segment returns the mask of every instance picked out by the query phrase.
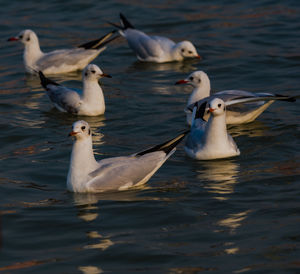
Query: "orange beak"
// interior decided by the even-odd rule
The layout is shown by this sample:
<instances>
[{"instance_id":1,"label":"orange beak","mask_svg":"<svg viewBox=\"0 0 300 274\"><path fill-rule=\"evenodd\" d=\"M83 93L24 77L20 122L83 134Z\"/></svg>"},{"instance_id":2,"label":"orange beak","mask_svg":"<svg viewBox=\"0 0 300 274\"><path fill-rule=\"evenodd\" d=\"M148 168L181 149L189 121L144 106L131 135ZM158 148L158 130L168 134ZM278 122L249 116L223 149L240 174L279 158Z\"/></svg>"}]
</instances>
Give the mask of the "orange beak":
<instances>
[{"instance_id":1,"label":"orange beak","mask_svg":"<svg viewBox=\"0 0 300 274\"><path fill-rule=\"evenodd\" d=\"M203 58L199 55L195 56L195 58L201 59Z\"/></svg>"},{"instance_id":2,"label":"orange beak","mask_svg":"<svg viewBox=\"0 0 300 274\"><path fill-rule=\"evenodd\" d=\"M68 136L75 136L78 132L71 131Z\"/></svg>"},{"instance_id":3,"label":"orange beak","mask_svg":"<svg viewBox=\"0 0 300 274\"><path fill-rule=\"evenodd\" d=\"M209 112L213 113L212 112L216 110L213 108L209 108Z\"/></svg>"}]
</instances>

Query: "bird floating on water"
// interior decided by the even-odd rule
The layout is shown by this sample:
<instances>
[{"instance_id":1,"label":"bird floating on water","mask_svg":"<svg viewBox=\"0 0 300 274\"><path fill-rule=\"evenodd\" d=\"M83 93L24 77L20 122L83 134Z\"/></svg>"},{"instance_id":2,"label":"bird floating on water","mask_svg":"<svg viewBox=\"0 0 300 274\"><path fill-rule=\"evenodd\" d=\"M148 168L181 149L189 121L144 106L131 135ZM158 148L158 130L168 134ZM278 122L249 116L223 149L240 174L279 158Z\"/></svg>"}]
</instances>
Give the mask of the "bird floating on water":
<instances>
[{"instance_id":1,"label":"bird floating on water","mask_svg":"<svg viewBox=\"0 0 300 274\"><path fill-rule=\"evenodd\" d=\"M105 102L103 93L98 81L101 77L111 77L110 75L103 73L101 69L97 65L93 64L89 64L83 71L83 90L81 91L63 86L49 79L40 71L39 73L41 81L41 84L45 89L49 98L57 109L63 112L67 112L73 114L78 115L95 116L104 114L105 110Z\"/></svg>"},{"instance_id":2,"label":"bird floating on water","mask_svg":"<svg viewBox=\"0 0 300 274\"><path fill-rule=\"evenodd\" d=\"M75 48L57 50L45 53L40 49L39 40L35 32L28 29L21 32L16 36L9 38L8 41L19 41L23 43L25 47L23 56L25 68L28 73L34 74L39 71L41 71L45 74L53 74L66 73L74 71L81 70L85 67L103 51L106 49L106 45L118 37L118 36L108 39L117 31L112 31L100 38L81 45Z\"/></svg>"},{"instance_id":3,"label":"bird floating on water","mask_svg":"<svg viewBox=\"0 0 300 274\"><path fill-rule=\"evenodd\" d=\"M191 126L192 114L192 110L196 101L199 107L206 101L209 101L216 97L220 98L225 102L227 107L226 114L226 124L237 124L248 123L253 121L276 100L280 100L294 102L298 96L286 96L269 93L256 93L240 90L227 90L218 92L211 95L211 90L210 81L206 73L202 71L195 71L189 75L186 79L177 81L176 84L189 84L194 88L188 100L185 110L187 118L187 123ZM208 120L210 113L206 113L203 119ZM241 100L240 104L236 104L236 100ZM230 102L234 102L234 106L229 106Z\"/></svg>"},{"instance_id":4,"label":"bird floating on water","mask_svg":"<svg viewBox=\"0 0 300 274\"><path fill-rule=\"evenodd\" d=\"M145 184L163 164L175 151L177 146L185 136L188 131L182 133L170 140L154 147L128 156L115 157L103 159L96 162L93 151L92 136L90 127L88 123L82 120L74 123L71 131L69 135L75 137L75 141L72 150L69 170L67 180L67 189L73 192L98 192L122 190L127 190L128 188L135 187Z\"/></svg>"},{"instance_id":5,"label":"bird floating on water","mask_svg":"<svg viewBox=\"0 0 300 274\"><path fill-rule=\"evenodd\" d=\"M240 155L240 151L230 134L228 134L226 126L226 107L224 101L219 98L214 98L208 103L210 115L208 122L203 121L203 120L197 123L196 119L202 119L205 111L206 111L206 102L199 109L195 106L193 113L193 119L190 133L187 138L184 149L188 156L194 159L201 160L211 160L232 157Z\"/></svg>"},{"instance_id":6,"label":"bird floating on water","mask_svg":"<svg viewBox=\"0 0 300 274\"><path fill-rule=\"evenodd\" d=\"M187 58L201 58L196 49L194 45L189 41L184 41L176 43L168 38L160 36L150 36L145 33L141 31L136 29L126 18L121 12L120 14L121 25L110 23L114 26L119 28L119 31L122 36L126 38L129 46L135 53L137 57L140 61L160 63L176 61L181 61Z\"/></svg>"}]
</instances>

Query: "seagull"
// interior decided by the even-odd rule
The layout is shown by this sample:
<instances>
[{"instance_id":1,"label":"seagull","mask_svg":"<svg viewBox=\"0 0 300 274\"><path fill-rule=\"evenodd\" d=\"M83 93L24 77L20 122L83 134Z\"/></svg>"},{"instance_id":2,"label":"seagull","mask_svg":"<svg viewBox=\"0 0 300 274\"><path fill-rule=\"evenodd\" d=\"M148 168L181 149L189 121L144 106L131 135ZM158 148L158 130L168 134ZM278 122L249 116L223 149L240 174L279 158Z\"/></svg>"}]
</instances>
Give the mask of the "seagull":
<instances>
[{"instance_id":1,"label":"seagull","mask_svg":"<svg viewBox=\"0 0 300 274\"><path fill-rule=\"evenodd\" d=\"M181 61L186 58L201 58L197 52L193 44L189 41L183 41L176 44L176 43L168 38L160 36L150 36L145 33L134 28L134 27L126 18L121 12L120 14L121 26L113 23L109 23L120 29L119 32L122 36L126 38L129 46L135 53L139 61L160 63L176 61Z\"/></svg>"},{"instance_id":2,"label":"seagull","mask_svg":"<svg viewBox=\"0 0 300 274\"><path fill-rule=\"evenodd\" d=\"M103 51L107 48L105 45L117 38L118 36L109 39L116 31L112 31L100 38L81 45L76 48L55 50L47 53L41 51L38 38L34 31L28 29L22 31L15 37L8 38L8 41L19 41L23 43L25 47L23 56L25 68L28 73L34 74L38 71L41 71L45 74L53 74L66 73L74 71L81 70L85 67Z\"/></svg>"},{"instance_id":3,"label":"seagull","mask_svg":"<svg viewBox=\"0 0 300 274\"><path fill-rule=\"evenodd\" d=\"M240 155L240 151L237 146L230 134L228 134L226 126L226 108L225 104L223 100L219 98L213 98L209 103L209 108L210 116L207 122L203 121L199 124L196 123L197 118L202 118L205 109L206 103L201 107L197 111L197 107L195 106L193 113L194 114L190 133L187 138L184 149L188 156L194 159L201 160L209 160L233 157Z\"/></svg>"},{"instance_id":4,"label":"seagull","mask_svg":"<svg viewBox=\"0 0 300 274\"><path fill-rule=\"evenodd\" d=\"M226 124L237 124L248 123L253 121L276 100L281 100L294 102L297 96L286 96L269 93L256 93L240 90L227 90L218 92L212 95L210 95L211 90L210 81L206 73L202 71L195 71L189 75L186 79L177 81L175 84L189 84L194 88L188 100L185 110L187 118L187 123L191 126L192 114L192 110L196 101L199 107L202 105L204 101L209 101L213 98L219 97L225 102L227 107L226 116ZM238 104L234 103L235 106L229 107L230 102L237 99L245 99L244 104ZM207 120L210 113L206 113L203 119Z\"/></svg>"},{"instance_id":5,"label":"seagull","mask_svg":"<svg viewBox=\"0 0 300 274\"><path fill-rule=\"evenodd\" d=\"M98 78L107 77L111 78L111 76L102 72L102 71L97 65L93 64L89 64L83 71L83 89L84 90L80 91L63 86L45 77L45 76L40 70L39 72L40 80L42 85L46 91L49 98L57 109L63 112L67 112L73 114L78 115L95 116L104 114L105 110L105 102L102 90L98 82Z\"/></svg>"},{"instance_id":6,"label":"seagull","mask_svg":"<svg viewBox=\"0 0 300 274\"><path fill-rule=\"evenodd\" d=\"M69 136L75 136L75 141L72 150L68 175L67 180L67 187L69 191L76 192L100 192L122 190L126 190L129 188L139 186L145 184L152 176L175 151L177 146L189 131L187 131L170 140L154 147L128 156L106 158L96 162L95 157L94 158L91 130L87 122L81 120L74 123Z\"/></svg>"}]
</instances>

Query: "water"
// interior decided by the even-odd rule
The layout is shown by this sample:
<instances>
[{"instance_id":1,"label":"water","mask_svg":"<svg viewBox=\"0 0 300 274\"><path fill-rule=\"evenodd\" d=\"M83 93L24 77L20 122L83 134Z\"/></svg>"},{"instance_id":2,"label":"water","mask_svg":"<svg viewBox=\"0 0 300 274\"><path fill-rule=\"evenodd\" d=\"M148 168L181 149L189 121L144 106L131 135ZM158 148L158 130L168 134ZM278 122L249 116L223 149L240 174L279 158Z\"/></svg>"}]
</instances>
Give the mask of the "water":
<instances>
[{"instance_id":1,"label":"water","mask_svg":"<svg viewBox=\"0 0 300 274\"><path fill-rule=\"evenodd\" d=\"M285 94L299 94L300 51L300 1L175 1L89 1L1 1L0 36L0 84L1 164L0 186L1 190L0 215L1 224L0 273L251 273L296 273L300 267L299 200L300 189L299 118L299 103L276 102L253 123L229 128L241 151L241 156L226 160L199 162L185 156L182 145L148 183L144 189L100 195L75 195L66 191L66 178L72 142L67 136L73 122L80 118L60 113L52 108L37 78L25 74L22 62L22 46L5 41L27 27L35 30L39 35L42 48L46 51L80 44L101 36L112 28L105 21L118 21L118 14L121 10L137 27L149 33L166 35L177 41L185 39L192 40L204 59L159 65L138 63L123 39L117 40L94 62L114 78L102 80L108 110L103 117L82 117L92 125L95 151L98 158L130 154L169 139L186 127L183 110L190 91L190 87L174 86L175 82L195 70L205 70L211 78L213 91L238 88L256 92L267 91ZM81 88L80 75L75 73L64 77L56 76L55 80L77 88Z\"/></svg>"}]
</instances>

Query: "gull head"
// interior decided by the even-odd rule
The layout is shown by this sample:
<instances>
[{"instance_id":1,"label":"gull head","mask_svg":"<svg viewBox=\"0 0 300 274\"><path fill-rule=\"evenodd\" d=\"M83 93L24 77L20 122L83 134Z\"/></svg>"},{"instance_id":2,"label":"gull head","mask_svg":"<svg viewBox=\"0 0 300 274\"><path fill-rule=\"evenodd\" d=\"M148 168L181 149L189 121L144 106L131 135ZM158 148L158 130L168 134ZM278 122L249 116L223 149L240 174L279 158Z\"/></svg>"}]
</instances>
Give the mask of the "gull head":
<instances>
[{"instance_id":1,"label":"gull head","mask_svg":"<svg viewBox=\"0 0 300 274\"><path fill-rule=\"evenodd\" d=\"M209 108L208 111L210 113L214 116L224 115L226 110L224 101L221 99L219 98L215 98L211 100L208 105Z\"/></svg>"},{"instance_id":2,"label":"gull head","mask_svg":"<svg viewBox=\"0 0 300 274\"><path fill-rule=\"evenodd\" d=\"M192 73L191 73L186 79L177 81L175 84L188 84L194 87L195 88L201 87L207 83L209 83L209 79L206 73L202 71L196 71Z\"/></svg>"},{"instance_id":3,"label":"gull head","mask_svg":"<svg viewBox=\"0 0 300 274\"><path fill-rule=\"evenodd\" d=\"M201 56L198 54L196 49L194 45L189 41L183 41L179 43L178 42L177 47L179 50L180 55L184 58L197 58L201 59Z\"/></svg>"},{"instance_id":4,"label":"gull head","mask_svg":"<svg viewBox=\"0 0 300 274\"><path fill-rule=\"evenodd\" d=\"M111 76L102 72L102 71L97 65L93 64L88 64L90 65L87 65L83 72L83 79L92 80L94 80L99 81L97 80L103 77L106 77L111 78Z\"/></svg>"},{"instance_id":5,"label":"gull head","mask_svg":"<svg viewBox=\"0 0 300 274\"><path fill-rule=\"evenodd\" d=\"M73 136L77 139L75 140L81 140L85 139L89 137L91 137L91 130L89 125L86 121L80 120L72 124L72 130L69 134L69 136Z\"/></svg>"},{"instance_id":6,"label":"gull head","mask_svg":"<svg viewBox=\"0 0 300 274\"><path fill-rule=\"evenodd\" d=\"M18 41L22 42L25 46L28 45L36 43L38 43L38 38L34 31L28 29L20 32L17 36L9 38L8 41Z\"/></svg>"}]
</instances>

